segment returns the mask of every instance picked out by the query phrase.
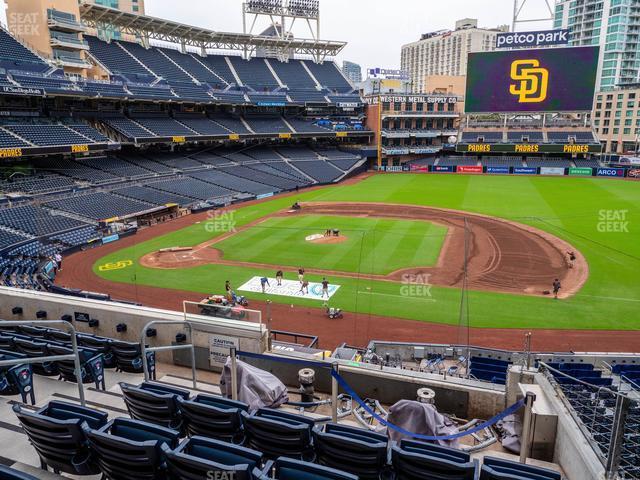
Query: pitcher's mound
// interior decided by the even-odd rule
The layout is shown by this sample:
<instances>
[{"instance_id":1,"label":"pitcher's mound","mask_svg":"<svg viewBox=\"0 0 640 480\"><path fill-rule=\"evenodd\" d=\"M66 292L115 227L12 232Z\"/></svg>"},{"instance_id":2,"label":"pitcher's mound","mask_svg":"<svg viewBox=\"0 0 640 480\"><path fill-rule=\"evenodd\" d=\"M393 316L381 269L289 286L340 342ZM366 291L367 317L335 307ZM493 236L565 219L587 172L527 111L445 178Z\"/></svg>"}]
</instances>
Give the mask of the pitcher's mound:
<instances>
[{"instance_id":1,"label":"pitcher's mound","mask_svg":"<svg viewBox=\"0 0 640 480\"><path fill-rule=\"evenodd\" d=\"M347 241L348 237L342 235L336 236L326 236L322 234L315 234L306 237L306 241L316 244L335 244L342 243Z\"/></svg>"}]
</instances>

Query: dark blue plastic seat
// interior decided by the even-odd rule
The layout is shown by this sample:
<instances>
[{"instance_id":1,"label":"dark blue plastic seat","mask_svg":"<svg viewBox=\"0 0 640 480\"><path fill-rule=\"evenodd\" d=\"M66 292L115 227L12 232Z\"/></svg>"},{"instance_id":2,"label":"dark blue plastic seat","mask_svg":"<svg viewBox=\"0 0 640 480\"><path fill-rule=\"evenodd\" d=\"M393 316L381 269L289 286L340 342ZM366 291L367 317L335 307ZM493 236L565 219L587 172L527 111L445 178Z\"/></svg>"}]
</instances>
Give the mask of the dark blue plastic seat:
<instances>
[{"instance_id":1,"label":"dark blue plastic seat","mask_svg":"<svg viewBox=\"0 0 640 480\"><path fill-rule=\"evenodd\" d=\"M484 457L480 478L482 480L561 480L562 476L559 472L539 467L532 466L515 462L492 457Z\"/></svg>"},{"instance_id":2,"label":"dark blue plastic seat","mask_svg":"<svg viewBox=\"0 0 640 480\"><path fill-rule=\"evenodd\" d=\"M114 355L111 349L112 339L108 338L85 334L77 334L78 345L84 347L92 348L102 353L104 361L104 365L107 369L116 367L116 363Z\"/></svg>"},{"instance_id":3,"label":"dark blue plastic seat","mask_svg":"<svg viewBox=\"0 0 640 480\"><path fill-rule=\"evenodd\" d=\"M80 359L81 379L82 383L94 383L97 389L105 390L104 365L103 356L98 351L86 348L79 348L78 352ZM61 360L54 362L62 378L67 381L77 383L75 368L75 360ZM49 353L53 355L73 355L73 349L69 347L52 344L48 344Z\"/></svg>"},{"instance_id":4,"label":"dark blue plastic seat","mask_svg":"<svg viewBox=\"0 0 640 480\"><path fill-rule=\"evenodd\" d=\"M261 468L263 463L263 453L244 447L217 440L196 436L182 442L178 448L174 450L164 447L164 451L167 461L167 467L171 478L186 480L199 480L210 478L209 472L224 472L233 475L227 475L237 480L252 480L252 470Z\"/></svg>"},{"instance_id":5,"label":"dark blue plastic seat","mask_svg":"<svg viewBox=\"0 0 640 480\"><path fill-rule=\"evenodd\" d=\"M136 386L124 383L119 384L123 394L125 403L129 412L131 418L148 422L183 432L183 423L179 408L177 398L187 400L191 394L188 391L173 387L148 382L144 382L140 386Z\"/></svg>"},{"instance_id":6,"label":"dark blue plastic seat","mask_svg":"<svg viewBox=\"0 0 640 480\"><path fill-rule=\"evenodd\" d=\"M22 472L16 470L5 466L0 465L0 480L38 480L37 478L29 474Z\"/></svg>"},{"instance_id":7,"label":"dark blue plastic seat","mask_svg":"<svg viewBox=\"0 0 640 480\"><path fill-rule=\"evenodd\" d=\"M159 426L135 420L119 418L110 422L100 429L88 432L90 446L95 459L104 476L110 480L164 480L168 478L164 465L165 459L162 449L162 444L171 449L177 448L179 441L179 432Z\"/></svg>"},{"instance_id":8,"label":"dark blue plastic seat","mask_svg":"<svg viewBox=\"0 0 640 480\"><path fill-rule=\"evenodd\" d=\"M33 373L31 365L27 364L19 364L9 367L0 367L0 393L4 395L20 395L24 404L27 402L28 397L31 404L35 406L35 397L33 385ZM0 360L18 360L26 357L26 355L4 350L0 350Z\"/></svg>"},{"instance_id":9,"label":"dark blue plastic seat","mask_svg":"<svg viewBox=\"0 0 640 480\"><path fill-rule=\"evenodd\" d=\"M257 477L260 480L358 480L357 476L352 474L328 467L289 458L279 458L274 462L270 462Z\"/></svg>"},{"instance_id":10,"label":"dark blue plastic seat","mask_svg":"<svg viewBox=\"0 0 640 480\"><path fill-rule=\"evenodd\" d=\"M317 429L313 431L314 444L318 463L333 468L345 471L356 475L363 480L380 478L387 466L387 449L388 441L387 436L359 428L330 423L325 426L324 431Z\"/></svg>"},{"instance_id":11,"label":"dark blue plastic seat","mask_svg":"<svg viewBox=\"0 0 640 480\"><path fill-rule=\"evenodd\" d=\"M270 409L261 409L250 415L243 413L243 421L245 429L246 441L248 446L264 453L267 458L274 459L280 457L285 457L308 460L314 460L314 455L312 445L312 429L315 423L310 418Z\"/></svg>"},{"instance_id":12,"label":"dark blue plastic seat","mask_svg":"<svg viewBox=\"0 0 640 480\"><path fill-rule=\"evenodd\" d=\"M143 373L143 365L141 347L139 343L131 342L123 342L113 340L110 345L115 361L117 370L129 373ZM155 356L154 352L147 352L148 371L150 378L155 380Z\"/></svg>"},{"instance_id":13,"label":"dark blue plastic seat","mask_svg":"<svg viewBox=\"0 0 640 480\"><path fill-rule=\"evenodd\" d=\"M400 444L392 447L392 464L398 480L474 480L477 472L477 464L471 460L469 454L455 449L421 442L402 440Z\"/></svg>"},{"instance_id":14,"label":"dark blue plastic seat","mask_svg":"<svg viewBox=\"0 0 640 480\"><path fill-rule=\"evenodd\" d=\"M178 404L187 434L191 436L201 436L218 439L238 444L242 443L244 439L244 430L241 412L248 412L248 405L241 402L210 395L198 395L191 399L183 399L178 397Z\"/></svg>"},{"instance_id":15,"label":"dark blue plastic seat","mask_svg":"<svg viewBox=\"0 0 640 480\"><path fill-rule=\"evenodd\" d=\"M90 475L99 473L97 466L92 460L90 455L86 428L93 429L100 429L106 424L108 419L106 413L101 412L69 403L55 401L34 412L25 409L18 405L14 405L13 409L21 423L23 429L40 457L42 470L46 470L50 467L57 473L63 472L75 475Z\"/></svg>"},{"instance_id":16,"label":"dark blue plastic seat","mask_svg":"<svg viewBox=\"0 0 640 480\"><path fill-rule=\"evenodd\" d=\"M29 340L21 338L14 337L14 344L18 352L23 354L30 358L35 358L48 356L50 355L47 344L46 342ZM32 366L34 373L46 376L54 376L59 374L58 368L54 362L45 361L41 363L33 363Z\"/></svg>"}]
</instances>

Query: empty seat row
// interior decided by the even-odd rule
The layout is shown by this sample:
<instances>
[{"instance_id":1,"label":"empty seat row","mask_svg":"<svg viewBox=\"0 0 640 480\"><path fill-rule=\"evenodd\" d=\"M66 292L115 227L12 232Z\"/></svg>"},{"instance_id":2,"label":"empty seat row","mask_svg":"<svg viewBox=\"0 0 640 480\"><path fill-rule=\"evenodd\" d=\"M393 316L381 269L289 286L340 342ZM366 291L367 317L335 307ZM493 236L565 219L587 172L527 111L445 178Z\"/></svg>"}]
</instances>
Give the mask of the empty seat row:
<instances>
[{"instance_id":1,"label":"empty seat row","mask_svg":"<svg viewBox=\"0 0 640 480\"><path fill-rule=\"evenodd\" d=\"M266 408L249 413L248 405L221 397L199 394L191 399L189 391L162 384L146 382L138 386L120 384L130 416L134 419L151 423L174 430L179 437L187 435L199 443L206 437L250 448L270 460L289 458L305 461L313 461L330 468L345 471L363 480L383 478L384 473L396 472L396 478L413 479L449 479L472 480L476 478L477 465L471 460L469 454L455 449L413 441L404 440L398 445L389 441L385 435L354 427L330 423L321 428L309 417ZM487 479L516 478L561 478L554 473L543 470L539 477L486 476ZM501 466L494 464L493 470L487 471L487 475L499 474ZM518 463L507 467L512 473L518 471Z\"/></svg>"}]
</instances>

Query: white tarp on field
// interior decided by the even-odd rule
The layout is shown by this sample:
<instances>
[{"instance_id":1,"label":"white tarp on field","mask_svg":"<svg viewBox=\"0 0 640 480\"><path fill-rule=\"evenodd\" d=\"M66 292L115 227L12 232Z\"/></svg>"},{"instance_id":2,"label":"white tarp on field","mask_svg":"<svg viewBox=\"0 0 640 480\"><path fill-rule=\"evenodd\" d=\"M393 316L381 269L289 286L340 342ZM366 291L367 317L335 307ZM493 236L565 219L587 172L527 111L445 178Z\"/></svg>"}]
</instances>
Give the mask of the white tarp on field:
<instances>
[{"instance_id":1,"label":"white tarp on field","mask_svg":"<svg viewBox=\"0 0 640 480\"><path fill-rule=\"evenodd\" d=\"M301 292L301 285L299 281L282 279L282 286L278 286L275 278L268 278L269 284L265 289L265 294L272 295L319 300L327 300L327 295L322 295L322 283L309 282L308 293ZM256 276L238 288L239 291L259 293L262 293L261 278ZM328 291L329 300L337 291L341 285L329 284Z\"/></svg>"}]
</instances>

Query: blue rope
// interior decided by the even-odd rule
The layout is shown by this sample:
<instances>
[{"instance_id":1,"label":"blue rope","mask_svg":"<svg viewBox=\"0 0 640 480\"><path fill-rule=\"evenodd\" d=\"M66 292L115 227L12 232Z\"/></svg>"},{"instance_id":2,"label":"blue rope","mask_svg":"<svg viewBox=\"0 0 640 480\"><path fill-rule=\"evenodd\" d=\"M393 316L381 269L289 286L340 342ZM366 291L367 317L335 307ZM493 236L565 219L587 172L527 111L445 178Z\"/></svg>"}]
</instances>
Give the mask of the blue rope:
<instances>
[{"instance_id":1,"label":"blue rope","mask_svg":"<svg viewBox=\"0 0 640 480\"><path fill-rule=\"evenodd\" d=\"M364 410L381 424L406 436L413 438L431 442L440 441L455 440L467 436L485 429L517 411L525 405L525 401L521 400L516 403L492 418L480 424L469 430L456 434L445 436L429 436L410 432L396 425L390 423L385 419L373 411L357 394L337 372L332 371L332 375L345 392L353 398Z\"/></svg>"},{"instance_id":2,"label":"blue rope","mask_svg":"<svg viewBox=\"0 0 640 480\"><path fill-rule=\"evenodd\" d=\"M339 374L338 372L332 370L331 374L346 393L352 397L364 410L381 424L406 436L413 438L431 442L438 441L456 440L480 431L495 424L506 417L513 414L525 405L524 399L519 401L492 418L480 424L469 430L452 435L438 437L418 434L407 431L400 427L390 423L385 419L377 414L368 406ZM323 369L333 369L331 364L306 360L260 354L242 351L237 351L236 355L247 358L264 359L279 362Z\"/></svg>"}]
</instances>

